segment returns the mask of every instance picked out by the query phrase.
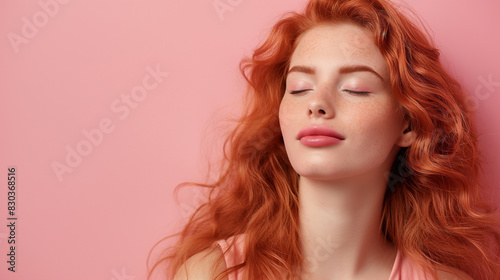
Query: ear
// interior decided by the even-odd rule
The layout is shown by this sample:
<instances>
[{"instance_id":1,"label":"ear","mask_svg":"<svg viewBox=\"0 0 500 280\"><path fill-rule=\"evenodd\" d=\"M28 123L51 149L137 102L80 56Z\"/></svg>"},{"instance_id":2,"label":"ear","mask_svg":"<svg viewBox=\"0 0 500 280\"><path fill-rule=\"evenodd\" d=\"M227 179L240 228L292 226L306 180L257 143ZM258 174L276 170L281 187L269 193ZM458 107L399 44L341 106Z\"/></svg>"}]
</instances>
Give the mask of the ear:
<instances>
[{"instance_id":1,"label":"ear","mask_svg":"<svg viewBox=\"0 0 500 280\"><path fill-rule=\"evenodd\" d=\"M399 137L396 142L396 145L402 147L408 147L412 145L416 138L416 133L412 128L411 122L409 120L405 120L403 128L401 133Z\"/></svg>"}]
</instances>

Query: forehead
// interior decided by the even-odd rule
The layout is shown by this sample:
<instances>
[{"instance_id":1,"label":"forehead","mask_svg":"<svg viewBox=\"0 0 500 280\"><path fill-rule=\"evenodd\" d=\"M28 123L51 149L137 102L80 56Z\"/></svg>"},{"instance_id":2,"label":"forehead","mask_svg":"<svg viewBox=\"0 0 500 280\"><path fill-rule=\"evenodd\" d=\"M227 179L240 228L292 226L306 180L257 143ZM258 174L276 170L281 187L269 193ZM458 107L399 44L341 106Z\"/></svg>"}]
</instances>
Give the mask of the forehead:
<instances>
[{"instance_id":1,"label":"forehead","mask_svg":"<svg viewBox=\"0 0 500 280\"><path fill-rule=\"evenodd\" d=\"M374 35L367 29L354 24L346 23L340 24L333 24L318 26L307 31L300 37L296 48L291 58L290 66L299 65L310 65L320 67L323 65L326 67L337 67L352 64L362 64L370 66L384 77L387 77L389 73L386 63L380 51L374 42Z\"/></svg>"}]
</instances>

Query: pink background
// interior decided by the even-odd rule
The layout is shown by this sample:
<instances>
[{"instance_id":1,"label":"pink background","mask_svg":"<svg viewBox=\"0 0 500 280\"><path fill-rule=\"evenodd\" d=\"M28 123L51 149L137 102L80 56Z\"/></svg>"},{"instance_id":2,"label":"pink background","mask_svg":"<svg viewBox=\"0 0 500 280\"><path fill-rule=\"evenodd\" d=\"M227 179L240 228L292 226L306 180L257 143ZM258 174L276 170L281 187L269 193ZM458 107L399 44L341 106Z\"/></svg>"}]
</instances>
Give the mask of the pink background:
<instances>
[{"instance_id":1,"label":"pink background","mask_svg":"<svg viewBox=\"0 0 500 280\"><path fill-rule=\"evenodd\" d=\"M0 191L0 278L9 280L48 279L93 279L114 280L145 279L147 254L156 241L177 229L202 196L190 189L182 193L180 206L175 204L172 193L175 186L183 181L203 179L207 156L220 153L220 132L227 123L221 121L238 113L244 85L237 68L240 59L251 51L283 12L304 6L303 0L245 1L241 0L169 1L151 0L143 1L119 0L79 1L3 1L0 5L0 129L0 176L7 177L7 166L17 166L16 242L16 273L7 271L7 190L5 178ZM476 108L487 170L486 181L495 186L486 194L500 207L499 173L500 161L500 109L500 31L500 0L469 1L461 0L407 0L433 31L447 66L471 93L471 102ZM220 14L216 13L213 3L227 3L232 9ZM79 161L74 157L67 163L68 149L86 154ZM151 72L156 68L167 74L151 79ZM53 167L67 165L66 172L57 175ZM87 140L83 130L94 136L93 144ZM150 89L141 91L142 84ZM42 3L54 3L44 8Z\"/></svg>"}]
</instances>

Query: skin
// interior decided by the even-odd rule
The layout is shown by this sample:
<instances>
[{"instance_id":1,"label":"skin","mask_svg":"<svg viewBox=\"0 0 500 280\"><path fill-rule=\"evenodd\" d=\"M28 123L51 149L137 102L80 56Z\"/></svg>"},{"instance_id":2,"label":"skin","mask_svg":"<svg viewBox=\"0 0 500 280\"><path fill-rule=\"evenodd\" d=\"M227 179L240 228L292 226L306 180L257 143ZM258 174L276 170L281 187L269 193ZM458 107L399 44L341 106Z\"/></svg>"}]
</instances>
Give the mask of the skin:
<instances>
[{"instance_id":1,"label":"skin","mask_svg":"<svg viewBox=\"0 0 500 280\"><path fill-rule=\"evenodd\" d=\"M299 186L300 214L303 252L306 260L306 270L305 279L388 279L396 256L396 251L393 245L386 242L379 229L383 198L387 183L387 175L399 149L412 144L415 134L408 130L408 124L392 94L389 82L389 70L379 50L374 43L374 36L367 30L354 24L337 24L315 27L302 35L292 56L289 69L298 66L307 66L314 69L314 73L289 72L286 83L286 90L280 106L279 117L286 150L293 168L300 175ZM339 132L345 139L337 144L321 147L304 146L297 138L297 132L310 125L324 125ZM377 75L367 70L341 73L340 69L347 65L364 65L374 70ZM369 92L361 94L352 91Z\"/></svg>"},{"instance_id":2,"label":"skin","mask_svg":"<svg viewBox=\"0 0 500 280\"><path fill-rule=\"evenodd\" d=\"M409 145L406 138L402 137L407 124L399 107L392 94L389 82L389 70L378 48L374 45L372 35L366 30L351 24L344 24L336 26L321 26L308 31L302 36L296 49L291 58L290 68L304 65L316 69L316 73L290 72L287 78L287 88L280 107L280 123L287 152L294 168L300 175L320 180L335 180L357 176L372 171L377 168L387 169L394 160L387 155L395 154L400 147ZM297 133L303 128L310 125L325 125L337 131L347 139L338 145L325 148L314 148L306 147L296 140ZM366 65L375 70L385 81L368 71L339 74L339 68L346 65ZM371 92L367 94L352 93L348 90ZM307 90L299 93L291 94L295 90Z\"/></svg>"},{"instance_id":3,"label":"skin","mask_svg":"<svg viewBox=\"0 0 500 280\"><path fill-rule=\"evenodd\" d=\"M336 279L357 280L366 279L373 280L389 278L396 255L396 248L386 241L379 229L383 198L387 183L387 176L398 150L413 144L416 134L408 128L408 124L393 97L389 84L389 70L369 31L353 24L338 24L315 27L303 34L291 58L290 69L297 65L314 67L315 73L291 72L287 77L287 86L279 111L280 124L286 149L292 165L299 175L299 196L302 245L305 259L305 271L301 279L317 280ZM191 257L176 274L174 280L211 280L227 268L220 247L214 246ZM296 139L298 131L307 126L319 124L335 129L346 139L332 146L314 148L305 146ZM443 266L436 268L439 280L473 279L457 269ZM339 70L346 65L367 65L383 78L366 71L339 74ZM348 90L367 91L371 93L363 95L353 93ZM300 93L290 94L297 90L307 90Z\"/></svg>"}]
</instances>

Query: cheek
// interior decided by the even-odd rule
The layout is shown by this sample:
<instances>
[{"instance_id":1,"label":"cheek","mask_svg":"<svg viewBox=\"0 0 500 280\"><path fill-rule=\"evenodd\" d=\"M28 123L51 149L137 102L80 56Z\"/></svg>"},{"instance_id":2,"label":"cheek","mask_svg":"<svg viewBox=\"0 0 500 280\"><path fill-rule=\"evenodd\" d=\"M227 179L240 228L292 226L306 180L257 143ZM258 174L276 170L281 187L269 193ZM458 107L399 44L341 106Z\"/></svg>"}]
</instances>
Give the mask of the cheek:
<instances>
[{"instance_id":1,"label":"cheek","mask_svg":"<svg viewBox=\"0 0 500 280\"><path fill-rule=\"evenodd\" d=\"M356 134L365 136L366 141L371 141L372 145L380 146L385 145L392 146L399 135L400 126L401 122L399 114L396 113L395 109L385 110L383 105L371 104L369 106L357 108L356 113L352 114L353 118L352 119L351 126Z\"/></svg>"},{"instance_id":2,"label":"cheek","mask_svg":"<svg viewBox=\"0 0 500 280\"><path fill-rule=\"evenodd\" d=\"M284 98L281 103L279 109L279 121L282 133L285 134L291 129L292 119L294 115L293 113L294 111L293 105L288 102L286 98Z\"/></svg>"}]
</instances>

